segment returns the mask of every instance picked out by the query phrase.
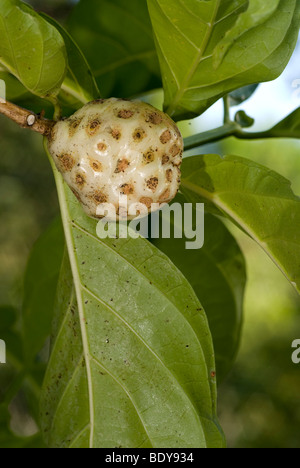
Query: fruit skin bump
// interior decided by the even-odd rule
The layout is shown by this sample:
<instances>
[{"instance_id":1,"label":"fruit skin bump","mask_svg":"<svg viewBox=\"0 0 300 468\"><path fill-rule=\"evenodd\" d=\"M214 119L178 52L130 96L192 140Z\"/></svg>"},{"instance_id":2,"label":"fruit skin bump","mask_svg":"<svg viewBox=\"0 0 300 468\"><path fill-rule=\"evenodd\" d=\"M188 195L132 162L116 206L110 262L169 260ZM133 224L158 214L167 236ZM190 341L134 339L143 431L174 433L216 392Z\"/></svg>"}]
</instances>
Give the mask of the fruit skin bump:
<instances>
[{"instance_id":1,"label":"fruit skin bump","mask_svg":"<svg viewBox=\"0 0 300 468\"><path fill-rule=\"evenodd\" d=\"M112 204L115 208L117 217L127 215L130 220L140 213L129 215L133 205L143 204L151 212L151 204L157 203L156 210L161 204L170 202L178 192L180 182L183 147L183 139L176 125L168 115L143 102L135 102L122 99L111 98L106 100L101 99L87 104L70 117L57 122L53 128L48 141L49 150L59 171L89 216L97 219L104 216L97 214L97 207L105 203ZM127 196L128 209L126 213L118 201Z\"/></svg>"}]
</instances>

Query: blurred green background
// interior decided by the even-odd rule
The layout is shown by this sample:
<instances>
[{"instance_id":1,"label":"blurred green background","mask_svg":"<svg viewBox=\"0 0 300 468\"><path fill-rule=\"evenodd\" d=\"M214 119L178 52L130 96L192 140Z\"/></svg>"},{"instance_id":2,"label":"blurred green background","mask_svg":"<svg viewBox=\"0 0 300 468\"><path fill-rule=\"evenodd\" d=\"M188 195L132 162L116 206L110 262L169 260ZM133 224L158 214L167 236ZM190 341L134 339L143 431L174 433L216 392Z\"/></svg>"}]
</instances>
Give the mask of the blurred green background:
<instances>
[{"instance_id":1,"label":"blurred green background","mask_svg":"<svg viewBox=\"0 0 300 468\"><path fill-rule=\"evenodd\" d=\"M300 337L300 300L293 288L260 249L243 234L232 228L246 256L248 271L248 283L245 302L245 320L240 352L233 370L219 389L219 415L230 447L241 447L300 448L300 367L291 362L291 342ZM49 164L42 147L42 139L38 135L22 130L4 118L0 117L1 156L0 161L0 306L7 305L19 306L22 298L22 278L31 247L43 231L58 213L58 206L54 182ZM291 180L296 194L300 195L300 142L285 140L253 141L249 142L229 139L218 146L202 148L200 152L214 152L239 155L252 159L277 171ZM280 107L285 98L275 93L272 103L259 97L245 106L258 120L258 128L265 128L286 115L286 108ZM60 19L66 18L72 2L51 0L46 2L32 1L33 5ZM281 92L290 95L290 103L294 108L300 105L293 94L292 81L298 78L294 59L281 81ZM183 124L185 136L195 128L199 131L216 126L221 113L219 104L207 117L203 117L191 126ZM23 433L25 425L29 433L34 431L36 426L20 417L15 428ZM275 116L273 109L278 98L279 105Z\"/></svg>"}]
</instances>

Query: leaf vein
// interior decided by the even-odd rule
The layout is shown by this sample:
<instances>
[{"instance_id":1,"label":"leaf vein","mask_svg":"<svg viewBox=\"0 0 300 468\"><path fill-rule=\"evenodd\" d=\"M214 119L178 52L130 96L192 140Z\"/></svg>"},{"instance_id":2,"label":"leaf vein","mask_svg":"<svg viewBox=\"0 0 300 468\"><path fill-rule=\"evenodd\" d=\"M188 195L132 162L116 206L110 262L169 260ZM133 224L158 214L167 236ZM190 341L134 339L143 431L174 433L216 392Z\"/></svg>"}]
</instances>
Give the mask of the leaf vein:
<instances>
[{"instance_id":1,"label":"leaf vein","mask_svg":"<svg viewBox=\"0 0 300 468\"><path fill-rule=\"evenodd\" d=\"M131 402L140 420L145 432L147 435L148 439L154 449L155 445L152 441L146 427L146 425L134 401L124 385L102 364L95 356L91 356L91 358L95 363L95 364L110 375L113 380L118 384L127 396L128 398Z\"/></svg>"}]
</instances>

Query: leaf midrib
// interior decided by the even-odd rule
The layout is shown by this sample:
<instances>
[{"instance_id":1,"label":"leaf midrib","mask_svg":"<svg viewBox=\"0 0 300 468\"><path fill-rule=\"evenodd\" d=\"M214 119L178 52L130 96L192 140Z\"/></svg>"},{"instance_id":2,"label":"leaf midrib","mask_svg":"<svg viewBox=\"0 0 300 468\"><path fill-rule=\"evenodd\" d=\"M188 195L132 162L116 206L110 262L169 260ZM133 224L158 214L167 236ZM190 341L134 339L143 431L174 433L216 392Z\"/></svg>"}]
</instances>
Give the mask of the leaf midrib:
<instances>
[{"instance_id":1,"label":"leaf midrib","mask_svg":"<svg viewBox=\"0 0 300 468\"><path fill-rule=\"evenodd\" d=\"M90 448L93 448L94 436L94 425L95 427L94 416L95 412L94 401L92 377L90 362L90 357L87 333L87 329L83 326L85 318L84 312L83 301L81 294L81 284L73 247L73 241L70 227L71 225L71 220L65 196L62 177L56 168L54 162L50 156L50 161L53 171L57 186L58 195L61 209L62 219L69 256L76 294L80 324L83 348L83 354L85 359L86 367L87 381L89 397L90 421L90 440L89 444ZM47 155L48 153L48 141L46 137L44 140L44 144Z\"/></svg>"},{"instance_id":2,"label":"leaf midrib","mask_svg":"<svg viewBox=\"0 0 300 468\"><path fill-rule=\"evenodd\" d=\"M173 101L169 107L166 112L172 116L176 109L177 105L180 101L184 94L189 82L194 74L196 70L210 39L212 31L214 27L217 14L220 6L221 0L217 0L212 15L211 21L208 26L198 53L193 63L191 69L187 73L185 78L182 83L180 88L174 98ZM157 2L160 8L161 8L159 2Z\"/></svg>"}]
</instances>

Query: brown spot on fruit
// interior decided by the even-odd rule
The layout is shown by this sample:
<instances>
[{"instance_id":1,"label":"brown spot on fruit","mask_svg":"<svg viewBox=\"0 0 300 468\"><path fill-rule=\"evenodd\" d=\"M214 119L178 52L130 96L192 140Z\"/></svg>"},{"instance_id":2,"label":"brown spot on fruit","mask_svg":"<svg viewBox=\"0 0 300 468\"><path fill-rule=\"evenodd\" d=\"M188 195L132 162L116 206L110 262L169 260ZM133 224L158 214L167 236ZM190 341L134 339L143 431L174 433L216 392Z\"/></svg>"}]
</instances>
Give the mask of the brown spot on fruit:
<instances>
[{"instance_id":1,"label":"brown spot on fruit","mask_svg":"<svg viewBox=\"0 0 300 468\"><path fill-rule=\"evenodd\" d=\"M98 143L97 147L99 151L104 152L102 151L106 151L107 147L107 145L105 143L101 142L99 143Z\"/></svg>"},{"instance_id":2,"label":"brown spot on fruit","mask_svg":"<svg viewBox=\"0 0 300 468\"><path fill-rule=\"evenodd\" d=\"M110 132L113 138L117 140L117 141L120 140L121 136L121 131L117 129L111 129Z\"/></svg>"},{"instance_id":3,"label":"brown spot on fruit","mask_svg":"<svg viewBox=\"0 0 300 468\"><path fill-rule=\"evenodd\" d=\"M168 163L170 159L168 155L164 154L162 158L162 165L164 165Z\"/></svg>"},{"instance_id":4,"label":"brown spot on fruit","mask_svg":"<svg viewBox=\"0 0 300 468\"><path fill-rule=\"evenodd\" d=\"M74 118L69 120L69 136L72 137L76 132L83 119L84 118Z\"/></svg>"},{"instance_id":5,"label":"brown spot on fruit","mask_svg":"<svg viewBox=\"0 0 300 468\"><path fill-rule=\"evenodd\" d=\"M178 147L175 143L170 149L169 151L171 155L172 156L174 157L178 155L181 151L180 147Z\"/></svg>"},{"instance_id":6,"label":"brown spot on fruit","mask_svg":"<svg viewBox=\"0 0 300 468\"><path fill-rule=\"evenodd\" d=\"M81 188L85 185L86 181L85 176L83 174L77 173L75 177L76 184Z\"/></svg>"},{"instance_id":7,"label":"brown spot on fruit","mask_svg":"<svg viewBox=\"0 0 300 468\"><path fill-rule=\"evenodd\" d=\"M165 130L167 131L164 131L160 138L161 143L164 144L168 143L171 140L172 136L171 132L169 130Z\"/></svg>"},{"instance_id":8,"label":"brown spot on fruit","mask_svg":"<svg viewBox=\"0 0 300 468\"><path fill-rule=\"evenodd\" d=\"M170 198L170 189L166 189L159 198L159 202L165 202L169 200Z\"/></svg>"},{"instance_id":9,"label":"brown spot on fruit","mask_svg":"<svg viewBox=\"0 0 300 468\"><path fill-rule=\"evenodd\" d=\"M134 186L131 184L125 183L127 184L124 184L120 186L121 190L121 192L120 193L124 195L130 195L134 193Z\"/></svg>"},{"instance_id":10,"label":"brown spot on fruit","mask_svg":"<svg viewBox=\"0 0 300 468\"><path fill-rule=\"evenodd\" d=\"M155 153L154 153L153 149L149 149L146 153L143 154L143 158L146 164L148 164L154 161L155 157Z\"/></svg>"},{"instance_id":11,"label":"brown spot on fruit","mask_svg":"<svg viewBox=\"0 0 300 468\"><path fill-rule=\"evenodd\" d=\"M173 173L172 169L168 169L166 172L166 181L168 182L172 182L173 178Z\"/></svg>"},{"instance_id":12,"label":"brown spot on fruit","mask_svg":"<svg viewBox=\"0 0 300 468\"><path fill-rule=\"evenodd\" d=\"M157 177L153 177L149 179L146 183L147 183L147 187L151 190L153 191L151 192L155 192L155 191L158 185L158 179Z\"/></svg>"},{"instance_id":13,"label":"brown spot on fruit","mask_svg":"<svg viewBox=\"0 0 300 468\"><path fill-rule=\"evenodd\" d=\"M144 129L143 128L139 128L135 130L133 134L133 138L135 141L139 141L143 140L146 136L146 133Z\"/></svg>"},{"instance_id":14,"label":"brown spot on fruit","mask_svg":"<svg viewBox=\"0 0 300 468\"><path fill-rule=\"evenodd\" d=\"M102 203L106 203L107 201L107 196L100 191L95 191L95 192L91 194L90 198L94 200L95 202L99 204Z\"/></svg>"},{"instance_id":15,"label":"brown spot on fruit","mask_svg":"<svg viewBox=\"0 0 300 468\"><path fill-rule=\"evenodd\" d=\"M120 110L118 114L118 117L123 119L127 119L131 118L134 114L134 112L130 110L126 109L122 109L124 110Z\"/></svg>"},{"instance_id":16,"label":"brown spot on fruit","mask_svg":"<svg viewBox=\"0 0 300 468\"><path fill-rule=\"evenodd\" d=\"M129 161L124 158L125 159L120 159L118 160L116 168L114 172L116 173L125 172L127 168L128 168L130 164Z\"/></svg>"},{"instance_id":17,"label":"brown spot on fruit","mask_svg":"<svg viewBox=\"0 0 300 468\"><path fill-rule=\"evenodd\" d=\"M181 159L176 159L178 160L172 161L172 165L175 167L177 167L181 165L182 161Z\"/></svg>"},{"instance_id":18,"label":"brown spot on fruit","mask_svg":"<svg viewBox=\"0 0 300 468\"><path fill-rule=\"evenodd\" d=\"M86 128L87 133L91 136L95 135L98 131L101 125L101 122L99 118L95 118L90 120Z\"/></svg>"},{"instance_id":19,"label":"brown spot on fruit","mask_svg":"<svg viewBox=\"0 0 300 468\"><path fill-rule=\"evenodd\" d=\"M74 158L70 155L66 154L63 154L59 156L58 157L60 163L61 169L64 172L70 172L73 168L75 166L75 162Z\"/></svg>"},{"instance_id":20,"label":"brown spot on fruit","mask_svg":"<svg viewBox=\"0 0 300 468\"><path fill-rule=\"evenodd\" d=\"M146 122L149 123L153 123L151 124L157 125L161 124L163 120L162 116L158 113L157 112L153 112L153 113L148 114L146 118Z\"/></svg>"},{"instance_id":21,"label":"brown spot on fruit","mask_svg":"<svg viewBox=\"0 0 300 468\"><path fill-rule=\"evenodd\" d=\"M152 203L153 203L153 199L150 197L141 197L139 201L140 203L145 205L148 209L150 208Z\"/></svg>"},{"instance_id":22,"label":"brown spot on fruit","mask_svg":"<svg viewBox=\"0 0 300 468\"><path fill-rule=\"evenodd\" d=\"M91 159L90 161L90 165L93 170L97 172L101 172L102 170L102 166L100 162L94 159Z\"/></svg>"}]
</instances>

